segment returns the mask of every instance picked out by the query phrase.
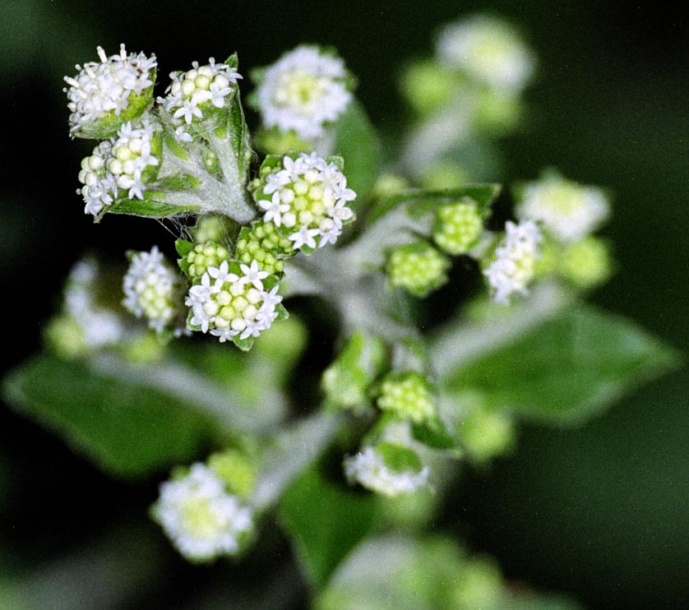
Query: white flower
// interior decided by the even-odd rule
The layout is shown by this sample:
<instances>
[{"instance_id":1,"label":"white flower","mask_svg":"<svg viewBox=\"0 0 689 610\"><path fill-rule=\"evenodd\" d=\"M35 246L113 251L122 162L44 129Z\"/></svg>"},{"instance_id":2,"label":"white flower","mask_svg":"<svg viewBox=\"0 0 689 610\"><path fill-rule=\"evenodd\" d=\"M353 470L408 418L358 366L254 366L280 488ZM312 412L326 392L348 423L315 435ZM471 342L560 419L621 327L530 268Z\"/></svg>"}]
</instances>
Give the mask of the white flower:
<instances>
[{"instance_id":1,"label":"white flower","mask_svg":"<svg viewBox=\"0 0 689 610\"><path fill-rule=\"evenodd\" d=\"M195 119L204 119L204 113L209 106L220 109L228 106L229 98L234 91L238 80L242 78L236 68L223 64L216 64L214 58L210 58L208 65L200 66L198 62L192 62L192 69L186 72L174 72L169 75L172 81L166 92L167 96L157 99L167 111L171 113L174 119L181 119L188 125Z\"/></svg>"},{"instance_id":2,"label":"white flower","mask_svg":"<svg viewBox=\"0 0 689 610\"><path fill-rule=\"evenodd\" d=\"M356 198L355 191L346 187L346 178L334 163L328 163L314 153L308 154L302 153L295 160L288 156L283 157L282 168L278 168L265 177L265 185L256 192L257 205L264 211L263 220L267 223L272 223L277 227L283 227L286 234L296 250L305 246L311 248L321 247L329 243L334 244L341 233L343 222L353 221L354 213L347 204Z\"/></svg>"},{"instance_id":3,"label":"white flower","mask_svg":"<svg viewBox=\"0 0 689 610\"><path fill-rule=\"evenodd\" d=\"M270 291L265 289L263 281L269 274L264 271L260 271L255 261L250 265L240 264L240 274L231 272L227 261L223 261L219 267L211 267L203 274L200 283L191 288L185 301L192 313L190 324L205 333L209 332L223 342L237 337L242 340L257 336L263 331L270 327L278 315L276 308L283 298L277 294L277 285Z\"/></svg>"},{"instance_id":4,"label":"white flower","mask_svg":"<svg viewBox=\"0 0 689 610\"><path fill-rule=\"evenodd\" d=\"M350 482L356 482L373 491L390 496L413 493L428 483L430 473L427 466L418 471L408 470L396 471L387 466L382 456L372 446L368 446L356 454L345 458L344 465L345 475Z\"/></svg>"},{"instance_id":5,"label":"white flower","mask_svg":"<svg viewBox=\"0 0 689 610\"><path fill-rule=\"evenodd\" d=\"M450 68L462 70L476 80L496 89L508 92L517 92L523 89L532 75L535 65L534 57L511 25L499 19L482 15L478 15L446 26L441 31L437 39L436 54L439 60Z\"/></svg>"},{"instance_id":6,"label":"white flower","mask_svg":"<svg viewBox=\"0 0 689 610\"><path fill-rule=\"evenodd\" d=\"M147 123L134 129L129 122L121 126L116 137L102 142L95 147L91 155L82 160L79 180L83 186L76 192L82 195L85 203L84 212L96 216L106 207L112 204L123 190L130 199L143 199L146 188L145 181L145 170L158 166L161 161L152 153L152 141L155 131L155 125Z\"/></svg>"},{"instance_id":7,"label":"white flower","mask_svg":"<svg viewBox=\"0 0 689 610\"><path fill-rule=\"evenodd\" d=\"M528 285L534 276L536 262L540 256L539 245L542 238L539 228L534 221L522 221L517 224L507 220L505 234L495 251L493 261L483 272L487 279L491 288L494 300L499 303L507 303L512 294L526 294Z\"/></svg>"},{"instance_id":8,"label":"white flower","mask_svg":"<svg viewBox=\"0 0 689 610\"><path fill-rule=\"evenodd\" d=\"M155 245L150 252L139 252L133 255L129 268L124 278L123 287L125 297L123 301L124 307L138 318L143 317L147 319L149 327L159 333L171 326L175 332L180 333L176 323L180 318L182 313L181 306L184 285L181 278L166 260Z\"/></svg>"},{"instance_id":9,"label":"white flower","mask_svg":"<svg viewBox=\"0 0 689 610\"><path fill-rule=\"evenodd\" d=\"M568 243L580 240L597 228L608 218L610 212L608 200L600 189L580 185L554 175L538 182L529 183L524 189L521 200L515 211L518 218L540 221L546 231L561 242Z\"/></svg>"},{"instance_id":10,"label":"white flower","mask_svg":"<svg viewBox=\"0 0 689 610\"><path fill-rule=\"evenodd\" d=\"M341 59L323 53L318 47L303 45L285 54L274 64L266 70L262 81L257 90L258 105L264 125L269 128L276 127L281 131L293 131L302 139L312 141L322 135L326 124L336 121L346 110L352 98L347 86L348 74Z\"/></svg>"},{"instance_id":11,"label":"white flower","mask_svg":"<svg viewBox=\"0 0 689 610\"><path fill-rule=\"evenodd\" d=\"M123 337L125 333L124 326L120 317L114 311L101 307L96 303L95 294L99 270L97 264L92 260L86 259L77 263L70 273L65 291L64 307L66 312L79 326L82 332L84 345L89 349L97 349L118 343Z\"/></svg>"},{"instance_id":12,"label":"white flower","mask_svg":"<svg viewBox=\"0 0 689 610\"><path fill-rule=\"evenodd\" d=\"M119 54L107 57L102 47L97 48L100 62L90 62L75 68L80 72L74 77L65 77L65 81L71 86L64 89L68 98L68 107L71 111L70 120L70 134L74 135L84 127L112 113L118 117L127 107L133 96L140 95L153 85L152 76L157 65L155 56L148 57L142 53L127 55L124 44L122 43Z\"/></svg>"},{"instance_id":13,"label":"white flower","mask_svg":"<svg viewBox=\"0 0 689 610\"><path fill-rule=\"evenodd\" d=\"M237 497L226 492L223 482L205 464L195 463L184 478L168 481L160 485L160 496L153 509L153 517L163 528L179 551L190 560L201 561L208 561L223 555L234 555L241 549L242 540L253 531L253 515L250 508L243 505Z\"/></svg>"}]
</instances>

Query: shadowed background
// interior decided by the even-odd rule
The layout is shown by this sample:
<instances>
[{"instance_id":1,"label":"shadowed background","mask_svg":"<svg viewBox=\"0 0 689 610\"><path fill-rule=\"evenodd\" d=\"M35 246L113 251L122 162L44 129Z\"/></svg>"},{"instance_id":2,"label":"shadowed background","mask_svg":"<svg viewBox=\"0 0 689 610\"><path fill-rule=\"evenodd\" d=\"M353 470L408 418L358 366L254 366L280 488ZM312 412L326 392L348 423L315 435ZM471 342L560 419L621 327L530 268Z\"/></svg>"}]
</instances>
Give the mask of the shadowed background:
<instances>
[{"instance_id":1,"label":"shadowed background","mask_svg":"<svg viewBox=\"0 0 689 610\"><path fill-rule=\"evenodd\" d=\"M432 2L421 8L418 2L254 2L122 1L116 4L66 0L0 0L3 18L0 27L0 108L6 124L0 147L0 260L7 327L20 333L18 339L6 335L2 366L6 369L37 350L42 326L53 311L63 281L75 259L92 248L118 259L125 249L144 249L169 237L157 222L111 216L95 227L75 192L79 162L93 144L69 141L62 75L75 73L74 64L94 60L97 44L111 54L125 41L128 50L157 54L162 85L172 69L187 69L192 60L239 54L240 72L269 63L302 41L334 45L359 80L358 95L382 134L394 132L406 115L395 78L406 60L430 54L434 32L442 23L485 9L511 19L539 56L539 75L525 97L529 113L520 132L504 142L506 173L512 179L532 179L546 166L558 167L566 177L612 190L615 216L602 233L612 240L620 269L610 283L593 295L592 301L633 319L683 352L689 345L687 269L689 110L688 8L654 7L651 2L575 1ZM689 374L687 368L644 387L580 429L558 430L522 426L517 451L483 471L470 473L459 486L443 523L462 533L474 549L495 555L508 578L541 588L569 593L591 608L652 608L689 606L689 483ZM55 563L119 523L133 547L139 528L151 535L142 520L157 483L134 485L111 480L36 425L2 409L0 419L0 573L27 575ZM221 574L220 570L191 568L168 554L162 539L158 571L138 598L143 608L154 599L171 607ZM260 569L249 561L244 573ZM278 544L276 554L289 552Z\"/></svg>"}]
</instances>

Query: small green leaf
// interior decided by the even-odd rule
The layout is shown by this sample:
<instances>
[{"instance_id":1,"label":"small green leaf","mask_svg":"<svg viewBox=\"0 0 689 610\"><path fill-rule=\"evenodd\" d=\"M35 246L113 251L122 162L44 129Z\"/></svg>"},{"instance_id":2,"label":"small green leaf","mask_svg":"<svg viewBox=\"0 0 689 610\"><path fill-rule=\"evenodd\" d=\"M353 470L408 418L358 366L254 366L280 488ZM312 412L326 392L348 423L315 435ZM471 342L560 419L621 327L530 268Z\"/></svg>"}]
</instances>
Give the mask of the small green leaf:
<instances>
[{"instance_id":1,"label":"small green leaf","mask_svg":"<svg viewBox=\"0 0 689 610\"><path fill-rule=\"evenodd\" d=\"M119 199L109 206L104 207L97 219L98 222L106 213L135 215L140 216L158 218L164 218L176 215L181 215L195 212L199 212L199 206L191 204L187 205L173 205L156 200L157 194L154 192L147 192L144 200L132 199Z\"/></svg>"},{"instance_id":2,"label":"small green leaf","mask_svg":"<svg viewBox=\"0 0 689 610\"><path fill-rule=\"evenodd\" d=\"M466 366L450 374L443 380L445 389L460 395L466 392L476 393L482 397L486 409L512 413L538 421L558 423L576 423L596 413L628 391L643 382L675 368L678 364L678 355L673 349L652 337L628 320L589 307L581 306L576 309L561 313L515 339L503 347L478 358Z\"/></svg>"},{"instance_id":3,"label":"small green leaf","mask_svg":"<svg viewBox=\"0 0 689 610\"><path fill-rule=\"evenodd\" d=\"M452 434L444 423L440 418L436 417L421 424L414 424L412 427L412 432L414 439L431 448L441 450L453 451L458 450L458 444Z\"/></svg>"},{"instance_id":4,"label":"small green leaf","mask_svg":"<svg viewBox=\"0 0 689 610\"><path fill-rule=\"evenodd\" d=\"M217 429L210 417L180 397L155 388L98 373L83 363L74 361L66 362L50 356L37 356L15 371L5 380L4 391L6 400L21 412L30 416L60 435L77 450L91 458L103 468L115 475L128 478L143 477L154 471L193 460L207 446Z\"/></svg>"},{"instance_id":5,"label":"small green leaf","mask_svg":"<svg viewBox=\"0 0 689 610\"><path fill-rule=\"evenodd\" d=\"M378 175L380 163L380 148L378 138L365 112L360 104L355 99L335 126L335 143L333 149L335 154L344 158L344 172L347 178L347 183L358 195L354 206L360 209L372 190Z\"/></svg>"},{"instance_id":6,"label":"small green leaf","mask_svg":"<svg viewBox=\"0 0 689 610\"><path fill-rule=\"evenodd\" d=\"M480 214L484 217L488 215L491 205L500 192L501 188L498 184L472 184L459 187L437 190L411 189L391 196L381 200L371 212L367 219L369 224L376 221L398 206L403 205L409 205L409 213L414 216L420 216L433 211L439 206L459 202L464 198L468 198L476 203Z\"/></svg>"},{"instance_id":7,"label":"small green leaf","mask_svg":"<svg viewBox=\"0 0 689 610\"><path fill-rule=\"evenodd\" d=\"M349 553L368 533L373 525L375 516L375 496L368 494L358 494L327 480L316 470L311 469L305 472L289 486L281 500L279 514L283 526L293 538L297 554L305 574L311 584L317 589L322 589L333 572Z\"/></svg>"}]
</instances>

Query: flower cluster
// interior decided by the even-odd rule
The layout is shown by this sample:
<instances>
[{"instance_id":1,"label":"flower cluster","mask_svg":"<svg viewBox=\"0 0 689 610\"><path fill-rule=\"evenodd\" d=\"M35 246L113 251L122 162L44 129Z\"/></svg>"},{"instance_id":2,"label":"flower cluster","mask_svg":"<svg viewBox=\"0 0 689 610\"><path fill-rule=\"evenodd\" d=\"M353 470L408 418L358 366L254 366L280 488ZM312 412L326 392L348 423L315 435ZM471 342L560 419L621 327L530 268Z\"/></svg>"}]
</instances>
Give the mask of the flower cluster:
<instances>
[{"instance_id":1,"label":"flower cluster","mask_svg":"<svg viewBox=\"0 0 689 610\"><path fill-rule=\"evenodd\" d=\"M389 496L394 496L413 493L428 484L430 472L428 467L420 467L416 465L406 464L398 468L388 463L392 454L397 448L389 443L380 443L377 447L367 446L361 451L344 459L344 471L347 478L351 483L358 483L367 488L378 493ZM395 451L393 453L399 456L400 452ZM406 450L404 455L408 455Z\"/></svg>"},{"instance_id":2,"label":"flower cluster","mask_svg":"<svg viewBox=\"0 0 689 610\"><path fill-rule=\"evenodd\" d=\"M394 373L387 375L380 385L380 392L376 402L380 409L396 414L398 417L418 423L430 420L436 415L437 407L430 385L424 376L419 373L410 371L408 372Z\"/></svg>"},{"instance_id":3,"label":"flower cluster","mask_svg":"<svg viewBox=\"0 0 689 610\"><path fill-rule=\"evenodd\" d=\"M182 554L192 561L209 561L224 555L234 555L241 550L243 541L253 532L253 515L250 508L243 505L237 497L228 493L222 480L208 467L200 463L194 463L185 477L164 482L160 487L160 496L153 508L153 515Z\"/></svg>"},{"instance_id":4,"label":"flower cluster","mask_svg":"<svg viewBox=\"0 0 689 610\"><path fill-rule=\"evenodd\" d=\"M275 128L283 132L293 131L301 139L311 141L321 136L326 125L335 121L344 113L353 98L347 87L348 74L341 59L323 52L316 46L300 46L285 55L263 73L256 94L256 104L261 114L264 127Z\"/></svg>"},{"instance_id":5,"label":"flower cluster","mask_svg":"<svg viewBox=\"0 0 689 610\"><path fill-rule=\"evenodd\" d=\"M403 288L412 294L421 297L425 297L432 291L443 285L447 280L447 272L450 266L450 260L431 245L424 241L420 241L396 247L389 254L387 264L387 274L391 285Z\"/></svg>"},{"instance_id":6,"label":"flower cluster","mask_svg":"<svg viewBox=\"0 0 689 610\"><path fill-rule=\"evenodd\" d=\"M499 303L508 303L512 294L526 294L528 285L534 276L536 263L540 255L539 246L542 236L539 228L534 221L522 221L517 224L509 221L506 224L505 234L495 250L492 260L483 272L491 288L494 300Z\"/></svg>"},{"instance_id":7,"label":"flower cluster","mask_svg":"<svg viewBox=\"0 0 689 610\"><path fill-rule=\"evenodd\" d=\"M468 252L479 240L483 232L483 220L478 211L476 204L470 201L466 202L462 201L442 206L436 211L436 225L433 232L433 238L436 244L444 251L453 255L459 255Z\"/></svg>"},{"instance_id":8,"label":"flower cluster","mask_svg":"<svg viewBox=\"0 0 689 610\"><path fill-rule=\"evenodd\" d=\"M218 337L221 342L237 337L241 341L257 336L272 325L279 316L278 306L283 298L277 294L278 286L274 283L271 288L266 285L272 279L267 272L259 270L258 265L254 261L251 265L223 262L217 267L210 267L203 275L200 282L190 288L186 303L191 310L190 327Z\"/></svg>"},{"instance_id":9,"label":"flower cluster","mask_svg":"<svg viewBox=\"0 0 689 610\"><path fill-rule=\"evenodd\" d=\"M64 77L69 87L65 89L71 114L69 118L71 136L90 137L101 131L103 137L107 137L117 130L119 116L127 120L142 113L148 105L154 82L157 63L155 56L148 57L142 53L128 55L122 43L119 54L107 57L102 47L96 48L101 62L91 62L76 67L79 72L75 77Z\"/></svg>"},{"instance_id":10,"label":"flower cluster","mask_svg":"<svg viewBox=\"0 0 689 610\"><path fill-rule=\"evenodd\" d=\"M609 204L603 192L598 188L580 185L556 175L551 175L540 181L527 183L522 190L520 201L514 210L518 218L539 221L545 231L559 241L565 243L575 242L583 238L599 227L609 217Z\"/></svg>"},{"instance_id":11,"label":"flower cluster","mask_svg":"<svg viewBox=\"0 0 689 610\"><path fill-rule=\"evenodd\" d=\"M292 243L295 250L306 248L313 249L337 242L344 223L353 220L355 214L347 204L356 198L355 192L347 186L346 178L338 166L319 157L314 153L308 154L302 153L294 158L288 155L284 156L279 164L262 177L262 184L255 194L257 204L264 214L262 219L279 227Z\"/></svg>"},{"instance_id":12,"label":"flower cluster","mask_svg":"<svg viewBox=\"0 0 689 610\"><path fill-rule=\"evenodd\" d=\"M155 125L147 123L135 128L128 122L118 129L117 137L106 140L97 145L90 156L83 159L79 179L83 186L76 191L83 196L85 204L85 212L97 216L107 206L111 205L123 191L129 199L144 199L145 176L159 166L160 162L154 151Z\"/></svg>"},{"instance_id":13,"label":"flower cluster","mask_svg":"<svg viewBox=\"0 0 689 610\"><path fill-rule=\"evenodd\" d=\"M171 329L177 334L181 333L180 318L184 319L181 307L184 285L180 277L169 264L155 245L150 252L140 252L132 254L130 266L124 278L123 289L125 296L123 303L126 309L138 317L143 317L147 319L149 327L161 334L166 329Z\"/></svg>"},{"instance_id":14,"label":"flower cluster","mask_svg":"<svg viewBox=\"0 0 689 610\"><path fill-rule=\"evenodd\" d=\"M512 26L499 19L482 15L478 15L446 26L440 33L437 40L436 53L441 63L453 69L459 69L475 80L496 89L511 92L521 90L528 82L534 70L535 62L530 50L525 46Z\"/></svg>"},{"instance_id":15,"label":"flower cluster","mask_svg":"<svg viewBox=\"0 0 689 610\"><path fill-rule=\"evenodd\" d=\"M224 64L216 64L214 58L210 58L207 65L201 66L196 61L192 63L193 68L185 72L171 72L170 77L172 82L166 91L167 95L158 100L174 119L182 121L188 125L195 119L204 119L204 109L211 108L221 109L227 107L231 95L236 90L237 80L242 78L236 67ZM177 132L183 135L189 136L184 132Z\"/></svg>"}]
</instances>

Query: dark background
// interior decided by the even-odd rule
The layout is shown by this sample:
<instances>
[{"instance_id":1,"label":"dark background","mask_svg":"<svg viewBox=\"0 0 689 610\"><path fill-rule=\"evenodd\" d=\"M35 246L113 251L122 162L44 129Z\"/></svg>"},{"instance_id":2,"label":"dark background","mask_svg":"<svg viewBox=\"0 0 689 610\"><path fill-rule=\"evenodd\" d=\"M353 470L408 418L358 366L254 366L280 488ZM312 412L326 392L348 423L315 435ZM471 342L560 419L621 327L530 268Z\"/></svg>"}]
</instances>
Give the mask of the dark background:
<instances>
[{"instance_id":1,"label":"dark background","mask_svg":"<svg viewBox=\"0 0 689 610\"><path fill-rule=\"evenodd\" d=\"M125 249L145 249L168 236L157 223L111 216L94 227L75 192L79 162L92 145L69 141L62 76L75 74L74 64L94 60L97 44L111 54L125 41L128 50L157 53L162 84L172 69L187 69L192 60L239 53L240 71L267 64L302 41L334 45L360 80L358 95L382 132L394 132L406 115L396 84L396 74L406 60L431 53L433 34L439 25L477 10L491 10L514 21L541 59L538 77L526 96L529 113L523 130L504 142L508 178L533 179L544 166L555 166L573 180L609 187L614 197L614 217L603 233L613 241L620 269L610 283L593 295L592 301L633 319L683 352L689 345L688 292L689 106L689 8L658 3L603 0L456 2L220 2L158 1L0 0L0 110L4 125L0 146L0 265L6 326L2 365L6 369L38 350L41 328L54 309L62 282L74 260L91 248L118 258ZM507 577L541 588L569 593L592 608L689 607L689 375L686 368L640 389L585 426L571 431L522 426L517 452L486 470L468 475L457 497L453 516L474 549L496 555ZM164 543L139 522L155 494L154 484L129 484L108 479L51 435L4 408L0 413L0 575L25 579L58 562L129 517L164 549ZM217 571L188 568L161 549L160 570L148 593L173 608L174 591L200 589ZM180 574L188 585L179 589Z\"/></svg>"}]
</instances>

